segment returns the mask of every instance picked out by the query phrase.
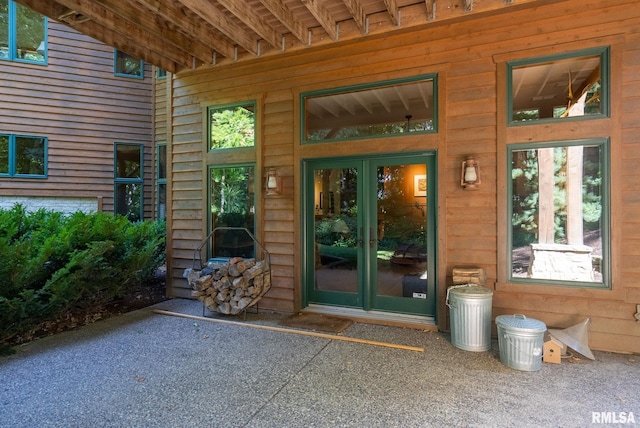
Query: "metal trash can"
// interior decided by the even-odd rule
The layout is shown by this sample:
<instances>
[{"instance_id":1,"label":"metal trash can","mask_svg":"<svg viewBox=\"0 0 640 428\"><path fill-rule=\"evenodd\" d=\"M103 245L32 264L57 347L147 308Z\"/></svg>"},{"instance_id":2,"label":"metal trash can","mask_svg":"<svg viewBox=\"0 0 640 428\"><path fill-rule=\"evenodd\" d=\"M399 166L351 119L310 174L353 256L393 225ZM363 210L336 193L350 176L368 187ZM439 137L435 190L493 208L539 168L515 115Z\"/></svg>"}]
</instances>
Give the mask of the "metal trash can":
<instances>
[{"instance_id":1,"label":"metal trash can","mask_svg":"<svg viewBox=\"0 0 640 428\"><path fill-rule=\"evenodd\" d=\"M447 291L447 305L450 310L451 343L458 348L469 351L488 351L491 347L492 290L472 284L451 286Z\"/></svg>"},{"instance_id":2,"label":"metal trash can","mask_svg":"<svg viewBox=\"0 0 640 428\"><path fill-rule=\"evenodd\" d=\"M497 328L500 359L502 363L509 367L524 371L537 371L541 369L544 334L547 328L544 322L532 318L528 318L520 313L513 315L499 315L495 320Z\"/></svg>"}]
</instances>

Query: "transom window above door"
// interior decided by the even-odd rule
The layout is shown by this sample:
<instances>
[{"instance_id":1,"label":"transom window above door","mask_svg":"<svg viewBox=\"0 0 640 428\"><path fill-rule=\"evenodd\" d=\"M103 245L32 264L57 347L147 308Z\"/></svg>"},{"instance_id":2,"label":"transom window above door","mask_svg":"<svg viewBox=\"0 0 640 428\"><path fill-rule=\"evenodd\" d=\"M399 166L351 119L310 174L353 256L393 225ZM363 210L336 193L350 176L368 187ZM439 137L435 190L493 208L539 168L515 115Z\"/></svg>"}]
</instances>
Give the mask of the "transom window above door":
<instances>
[{"instance_id":1,"label":"transom window above door","mask_svg":"<svg viewBox=\"0 0 640 428\"><path fill-rule=\"evenodd\" d=\"M301 93L301 103L303 124L301 142L308 143L370 138L415 133L435 133L437 105L436 74L406 79L381 82L305 93Z\"/></svg>"},{"instance_id":2,"label":"transom window above door","mask_svg":"<svg viewBox=\"0 0 640 428\"><path fill-rule=\"evenodd\" d=\"M207 108L208 150L245 148L248 147L254 147L256 138L255 119L256 106L254 102L241 103L219 106L212 106Z\"/></svg>"}]
</instances>

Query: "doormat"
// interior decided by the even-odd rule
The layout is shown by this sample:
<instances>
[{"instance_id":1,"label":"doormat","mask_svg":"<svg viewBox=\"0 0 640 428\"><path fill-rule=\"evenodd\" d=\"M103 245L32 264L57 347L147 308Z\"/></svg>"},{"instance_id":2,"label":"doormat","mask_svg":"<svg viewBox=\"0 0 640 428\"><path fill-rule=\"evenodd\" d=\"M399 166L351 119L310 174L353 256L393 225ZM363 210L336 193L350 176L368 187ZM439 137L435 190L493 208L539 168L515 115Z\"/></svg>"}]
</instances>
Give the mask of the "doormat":
<instances>
[{"instance_id":1,"label":"doormat","mask_svg":"<svg viewBox=\"0 0 640 428\"><path fill-rule=\"evenodd\" d=\"M288 327L322 331L334 333L340 333L347 329L352 324L352 320L328 316L320 314L310 313L299 313L290 316L280 321L280 325Z\"/></svg>"}]
</instances>

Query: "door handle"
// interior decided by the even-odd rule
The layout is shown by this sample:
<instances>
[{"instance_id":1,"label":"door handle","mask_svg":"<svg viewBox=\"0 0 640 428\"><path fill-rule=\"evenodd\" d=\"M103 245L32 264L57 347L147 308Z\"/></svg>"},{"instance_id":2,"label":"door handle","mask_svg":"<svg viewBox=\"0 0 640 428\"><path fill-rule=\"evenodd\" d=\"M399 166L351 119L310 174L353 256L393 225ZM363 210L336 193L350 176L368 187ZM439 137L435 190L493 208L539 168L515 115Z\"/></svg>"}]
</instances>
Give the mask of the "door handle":
<instances>
[{"instance_id":1,"label":"door handle","mask_svg":"<svg viewBox=\"0 0 640 428\"><path fill-rule=\"evenodd\" d=\"M369 243L370 248L374 248L377 242L377 239L374 234L374 230L375 229L371 228L369 238L370 236Z\"/></svg>"}]
</instances>

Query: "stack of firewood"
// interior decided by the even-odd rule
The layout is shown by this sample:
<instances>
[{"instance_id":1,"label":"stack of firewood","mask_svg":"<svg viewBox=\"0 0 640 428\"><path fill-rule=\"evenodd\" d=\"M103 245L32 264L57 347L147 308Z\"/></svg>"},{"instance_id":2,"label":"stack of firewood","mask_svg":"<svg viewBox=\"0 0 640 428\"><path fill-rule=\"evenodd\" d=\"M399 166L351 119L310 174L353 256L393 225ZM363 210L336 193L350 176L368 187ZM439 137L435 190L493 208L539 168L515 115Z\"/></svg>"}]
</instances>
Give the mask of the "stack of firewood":
<instances>
[{"instance_id":1,"label":"stack of firewood","mask_svg":"<svg viewBox=\"0 0 640 428\"><path fill-rule=\"evenodd\" d=\"M206 308L213 312L235 315L256 303L269 289L271 285L268 264L265 260L245 259L236 257L225 263L212 263L200 271L192 270L187 274L188 281L193 290L191 294L204 304Z\"/></svg>"}]
</instances>

